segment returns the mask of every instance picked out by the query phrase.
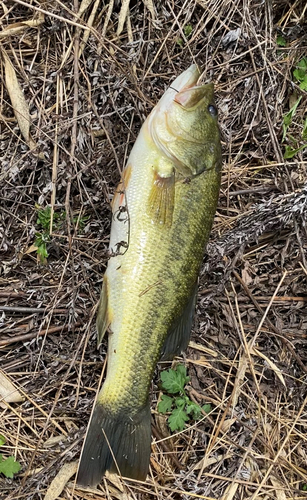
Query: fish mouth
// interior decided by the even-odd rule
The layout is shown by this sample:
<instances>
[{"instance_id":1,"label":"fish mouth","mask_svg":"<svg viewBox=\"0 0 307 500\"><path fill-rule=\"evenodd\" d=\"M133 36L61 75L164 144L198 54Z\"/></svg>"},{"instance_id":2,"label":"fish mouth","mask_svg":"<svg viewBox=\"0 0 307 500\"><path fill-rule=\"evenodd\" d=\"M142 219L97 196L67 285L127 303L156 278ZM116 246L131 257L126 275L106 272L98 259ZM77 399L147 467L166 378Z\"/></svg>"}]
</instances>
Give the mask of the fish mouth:
<instances>
[{"instance_id":1,"label":"fish mouth","mask_svg":"<svg viewBox=\"0 0 307 500\"><path fill-rule=\"evenodd\" d=\"M213 93L213 84L199 84L201 74L197 65L193 64L183 73L174 81L170 88L176 91L172 101L175 102L187 109L191 108L197 105L203 98L208 92Z\"/></svg>"},{"instance_id":2,"label":"fish mouth","mask_svg":"<svg viewBox=\"0 0 307 500\"><path fill-rule=\"evenodd\" d=\"M190 67L177 77L164 94L160 100L158 104L154 110L154 114L158 112L163 112L167 111L175 99L177 95L186 90L192 89L196 87L201 74L199 69L196 64L192 64Z\"/></svg>"},{"instance_id":3,"label":"fish mouth","mask_svg":"<svg viewBox=\"0 0 307 500\"><path fill-rule=\"evenodd\" d=\"M196 86L201 75L200 71L197 65L193 63L190 67L177 77L171 85L170 88L171 89L179 93L185 90L190 89L195 86Z\"/></svg>"}]
</instances>

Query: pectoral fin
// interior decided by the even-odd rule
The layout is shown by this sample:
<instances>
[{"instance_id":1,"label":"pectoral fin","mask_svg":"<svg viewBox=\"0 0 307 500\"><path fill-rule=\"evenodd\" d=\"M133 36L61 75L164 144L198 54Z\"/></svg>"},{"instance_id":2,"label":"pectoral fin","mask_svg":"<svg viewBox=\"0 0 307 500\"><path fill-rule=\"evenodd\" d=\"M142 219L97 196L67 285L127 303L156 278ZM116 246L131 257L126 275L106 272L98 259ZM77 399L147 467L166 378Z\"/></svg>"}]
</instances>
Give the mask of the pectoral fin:
<instances>
[{"instance_id":1,"label":"pectoral fin","mask_svg":"<svg viewBox=\"0 0 307 500\"><path fill-rule=\"evenodd\" d=\"M186 306L181 315L175 322L168 334L161 352L161 360L170 360L180 353L185 350L188 345L190 339L191 329L192 327L197 297L198 284L196 284L189 300Z\"/></svg>"},{"instance_id":2,"label":"pectoral fin","mask_svg":"<svg viewBox=\"0 0 307 500\"><path fill-rule=\"evenodd\" d=\"M154 174L154 181L149 195L148 204L148 212L154 223L165 225L169 227L171 226L173 217L175 194L175 177L174 172L167 176L160 176L156 171Z\"/></svg>"},{"instance_id":3,"label":"pectoral fin","mask_svg":"<svg viewBox=\"0 0 307 500\"><path fill-rule=\"evenodd\" d=\"M96 324L97 328L97 348L100 345L106 331L110 323L110 320L108 312L108 295L107 276L105 275L103 279L102 287L98 309Z\"/></svg>"}]
</instances>

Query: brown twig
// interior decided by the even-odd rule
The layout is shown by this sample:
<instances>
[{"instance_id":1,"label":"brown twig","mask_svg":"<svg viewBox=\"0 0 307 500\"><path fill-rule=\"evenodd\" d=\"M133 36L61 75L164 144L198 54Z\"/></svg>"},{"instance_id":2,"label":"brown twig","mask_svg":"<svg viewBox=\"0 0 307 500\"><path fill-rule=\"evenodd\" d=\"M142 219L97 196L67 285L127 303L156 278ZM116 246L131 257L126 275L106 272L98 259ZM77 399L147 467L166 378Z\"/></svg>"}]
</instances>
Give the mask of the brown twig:
<instances>
[{"instance_id":1,"label":"brown twig","mask_svg":"<svg viewBox=\"0 0 307 500\"><path fill-rule=\"evenodd\" d=\"M59 332L63 332L68 330L72 327L69 325L65 325L63 326L55 327L51 327L48 329L43 330L30 333L22 335L15 336L7 339L0 340L0 347L7 346L14 343L19 342L24 342L30 340L34 338ZM80 321L73 324L75 328L83 324L84 323Z\"/></svg>"},{"instance_id":2,"label":"brown twig","mask_svg":"<svg viewBox=\"0 0 307 500\"><path fill-rule=\"evenodd\" d=\"M152 431L154 436L159 442L159 444L168 455L167 455L173 462L179 471L182 469L182 466L175 456L175 451L171 450L167 443L163 439L156 427L155 425L152 425Z\"/></svg>"},{"instance_id":3,"label":"brown twig","mask_svg":"<svg viewBox=\"0 0 307 500\"><path fill-rule=\"evenodd\" d=\"M279 337L284 345L288 348L295 359L304 372L307 373L307 368L302 361L298 355L295 351L290 341L283 336L281 331L266 317L265 320L269 326ZM237 272L233 269L233 274L240 283L246 293L252 301L255 306L260 314L264 315L265 312L259 304L243 280Z\"/></svg>"}]
</instances>

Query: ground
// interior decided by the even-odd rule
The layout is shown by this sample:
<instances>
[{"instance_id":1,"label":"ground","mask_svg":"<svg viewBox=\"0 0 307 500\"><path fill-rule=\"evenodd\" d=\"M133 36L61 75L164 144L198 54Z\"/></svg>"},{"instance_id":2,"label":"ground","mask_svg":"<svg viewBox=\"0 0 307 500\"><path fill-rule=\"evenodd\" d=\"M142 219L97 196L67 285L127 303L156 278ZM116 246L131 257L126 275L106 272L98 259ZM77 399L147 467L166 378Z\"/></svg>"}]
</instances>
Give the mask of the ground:
<instances>
[{"instance_id":1,"label":"ground","mask_svg":"<svg viewBox=\"0 0 307 500\"><path fill-rule=\"evenodd\" d=\"M13 455L22 467L11 479L0 474L1 498L10 499L180 499L307 499L306 383L307 379L307 315L306 150L307 75L304 66L306 47L306 1L206 0L167 2L153 0L64 2L10 1L0 1L1 97L0 142L0 432L6 439L0 450L4 459ZM223 174L219 203L201 274L195 322L190 345L180 361L185 364L191 379L186 390L196 402L210 404L211 413L197 422L189 421L183 431L172 436L165 419L156 409L161 393L159 372L171 364L159 364L152 386L153 438L150 473L145 483L127 482L107 476L98 488L86 491L74 484L74 475L94 398L105 368L106 342L96 350L95 313L106 263L110 225L110 201L127 157L143 121L171 81L194 61L203 71L203 81L214 81L223 149Z\"/></svg>"}]
</instances>

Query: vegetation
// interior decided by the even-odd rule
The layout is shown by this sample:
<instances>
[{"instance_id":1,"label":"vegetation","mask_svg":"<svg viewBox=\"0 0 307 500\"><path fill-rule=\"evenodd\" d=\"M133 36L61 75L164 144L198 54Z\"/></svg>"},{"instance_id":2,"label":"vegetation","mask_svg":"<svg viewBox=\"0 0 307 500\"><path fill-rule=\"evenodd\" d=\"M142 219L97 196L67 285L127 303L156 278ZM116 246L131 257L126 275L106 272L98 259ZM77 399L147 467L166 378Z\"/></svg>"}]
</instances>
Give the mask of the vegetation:
<instances>
[{"instance_id":1,"label":"vegetation","mask_svg":"<svg viewBox=\"0 0 307 500\"><path fill-rule=\"evenodd\" d=\"M40 226L40 231L36 232L35 239L35 243L34 243L37 248L37 253L39 260L42 264L46 264L48 256L48 245L51 241L51 207L42 208L37 205L37 225ZM62 230L66 215L65 210L59 213L55 212L53 214L53 230L58 231ZM80 218L74 216L73 220L74 224L78 223L79 230L83 230L85 223L88 221L89 217L85 216Z\"/></svg>"},{"instance_id":2,"label":"vegetation","mask_svg":"<svg viewBox=\"0 0 307 500\"><path fill-rule=\"evenodd\" d=\"M301 151L307 148L307 117L300 105L302 100L302 95L298 96L295 92L290 96L291 108L283 117L283 129L282 142L285 144L284 159L291 159ZM293 71L293 81L297 83L302 92L307 90L307 57L301 58Z\"/></svg>"},{"instance_id":3,"label":"vegetation","mask_svg":"<svg viewBox=\"0 0 307 500\"><path fill-rule=\"evenodd\" d=\"M14 460L16 459L12 456L8 457L9 458L4 459L2 454L0 452L0 474L4 475L8 478L13 478L15 474L19 472L21 468L21 466L19 462ZM6 441L6 439L1 433L0 435L0 446L4 445Z\"/></svg>"},{"instance_id":4,"label":"vegetation","mask_svg":"<svg viewBox=\"0 0 307 500\"><path fill-rule=\"evenodd\" d=\"M163 414L169 413L168 422L171 431L181 431L184 429L187 422L192 419L197 420L201 417L203 412L208 413L211 411L211 405L207 404L201 407L201 406L194 402L188 397L185 386L190 380L186 373L186 366L179 364L173 369L161 372L162 388L170 395L162 394L161 400L158 404L158 411Z\"/></svg>"}]
</instances>

